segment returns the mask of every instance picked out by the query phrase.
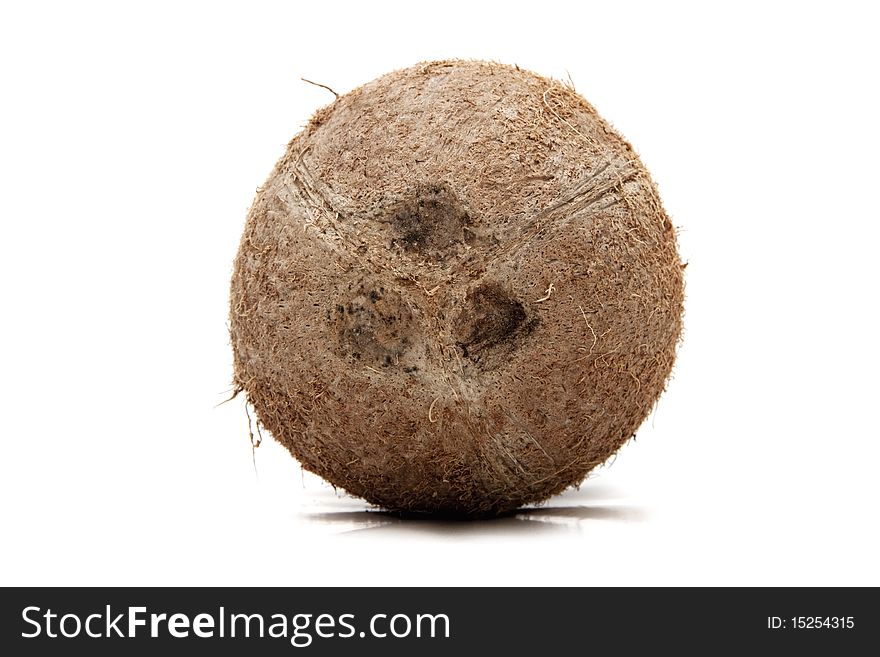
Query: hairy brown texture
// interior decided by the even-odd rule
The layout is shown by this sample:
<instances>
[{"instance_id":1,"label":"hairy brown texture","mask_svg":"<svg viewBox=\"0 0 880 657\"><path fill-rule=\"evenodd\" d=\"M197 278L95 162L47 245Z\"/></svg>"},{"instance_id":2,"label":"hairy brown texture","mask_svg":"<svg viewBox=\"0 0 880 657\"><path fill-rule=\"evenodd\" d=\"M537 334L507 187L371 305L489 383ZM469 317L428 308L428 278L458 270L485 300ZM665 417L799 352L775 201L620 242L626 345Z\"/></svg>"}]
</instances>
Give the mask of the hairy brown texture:
<instances>
[{"instance_id":1,"label":"hairy brown texture","mask_svg":"<svg viewBox=\"0 0 880 657\"><path fill-rule=\"evenodd\" d=\"M683 279L673 226L665 213L652 180L629 145L572 88L517 68L472 60L426 63L383 76L323 107L290 145L251 207L233 271L230 315L236 387L245 391L261 422L307 469L371 503L398 510L471 514L501 513L546 498L580 481L632 436L662 392L673 363L681 328Z\"/></svg>"}]
</instances>

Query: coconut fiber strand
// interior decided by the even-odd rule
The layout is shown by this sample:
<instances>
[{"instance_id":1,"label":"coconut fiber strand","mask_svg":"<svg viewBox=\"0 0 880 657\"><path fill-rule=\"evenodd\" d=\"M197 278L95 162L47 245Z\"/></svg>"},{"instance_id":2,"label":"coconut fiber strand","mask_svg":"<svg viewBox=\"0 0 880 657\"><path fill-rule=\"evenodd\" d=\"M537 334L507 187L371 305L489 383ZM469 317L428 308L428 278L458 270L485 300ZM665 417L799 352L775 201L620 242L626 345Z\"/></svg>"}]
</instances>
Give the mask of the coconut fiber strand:
<instances>
[{"instance_id":1,"label":"coconut fiber strand","mask_svg":"<svg viewBox=\"0 0 880 657\"><path fill-rule=\"evenodd\" d=\"M439 61L393 72L342 96L318 112L290 144L250 208L233 272L230 316L236 390L244 390L260 421L306 468L352 494L393 510L474 515L497 514L539 501L576 484L632 437L662 392L673 365L683 310L683 267L677 254L675 231L649 175L630 146L571 87L514 67L476 61Z\"/></svg>"}]
</instances>

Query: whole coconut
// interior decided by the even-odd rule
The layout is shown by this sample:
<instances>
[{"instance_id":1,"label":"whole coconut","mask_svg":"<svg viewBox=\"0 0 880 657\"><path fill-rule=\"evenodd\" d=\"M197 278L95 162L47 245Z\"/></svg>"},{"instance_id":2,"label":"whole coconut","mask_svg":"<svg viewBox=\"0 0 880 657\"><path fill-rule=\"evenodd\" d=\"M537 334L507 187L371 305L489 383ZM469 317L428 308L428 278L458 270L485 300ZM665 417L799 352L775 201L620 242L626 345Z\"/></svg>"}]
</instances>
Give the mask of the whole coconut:
<instances>
[{"instance_id":1,"label":"whole coconut","mask_svg":"<svg viewBox=\"0 0 880 657\"><path fill-rule=\"evenodd\" d=\"M547 498L580 481L634 435L663 390L674 360L683 307L683 276L673 228L650 177L632 149L572 88L515 67L476 61L438 61L390 73L343 96L316 113L307 127L294 138L251 207L234 268L230 313L236 389L245 391L262 424L309 470L351 493L389 509L475 515L496 514Z\"/></svg>"}]
</instances>

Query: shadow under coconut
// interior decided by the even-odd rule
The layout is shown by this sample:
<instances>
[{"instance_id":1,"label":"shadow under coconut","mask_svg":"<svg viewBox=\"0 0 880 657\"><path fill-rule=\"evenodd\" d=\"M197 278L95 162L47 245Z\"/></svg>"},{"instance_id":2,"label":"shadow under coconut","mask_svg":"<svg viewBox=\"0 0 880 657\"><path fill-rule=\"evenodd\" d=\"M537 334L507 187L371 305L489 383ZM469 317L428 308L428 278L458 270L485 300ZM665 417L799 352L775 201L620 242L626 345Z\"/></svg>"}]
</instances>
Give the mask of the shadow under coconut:
<instances>
[{"instance_id":1,"label":"shadow under coconut","mask_svg":"<svg viewBox=\"0 0 880 657\"><path fill-rule=\"evenodd\" d=\"M580 531L588 521L604 520L634 522L644 520L648 515L644 508L626 505L572 504L585 498L593 501L608 489L594 489L590 491L580 490L569 491L553 498L554 502L563 504L523 508L501 516L477 519L396 512L371 509L353 511L349 510L303 514L305 519L322 524L349 525L350 529L342 532L346 534L380 530L407 533L435 534L447 536L517 534L533 534L537 531Z\"/></svg>"}]
</instances>

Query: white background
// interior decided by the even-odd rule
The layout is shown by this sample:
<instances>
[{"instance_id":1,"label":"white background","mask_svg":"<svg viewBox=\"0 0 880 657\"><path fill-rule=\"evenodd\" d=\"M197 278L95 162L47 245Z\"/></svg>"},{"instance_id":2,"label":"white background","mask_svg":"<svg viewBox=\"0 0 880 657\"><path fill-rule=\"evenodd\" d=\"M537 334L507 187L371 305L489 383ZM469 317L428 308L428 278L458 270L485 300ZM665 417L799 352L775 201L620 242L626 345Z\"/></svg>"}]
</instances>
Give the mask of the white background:
<instances>
[{"instance_id":1,"label":"white background","mask_svg":"<svg viewBox=\"0 0 880 657\"><path fill-rule=\"evenodd\" d=\"M0 585L517 584L878 585L880 440L874 408L878 391L877 319L878 171L877 28L869 3L637 3L469 2L429 3L57 3L4 3L0 16L0 241L2 449L0 453ZM344 92L391 69L446 56L494 59L574 81L579 91L632 142L657 181L688 263L686 333L670 388L636 438L580 488L512 518L470 523L403 521L374 513L307 474L270 438L256 452L255 473L242 398L217 407L229 390L232 363L226 324L228 282L247 208L288 141L332 94L299 81L303 76Z\"/></svg>"}]
</instances>

